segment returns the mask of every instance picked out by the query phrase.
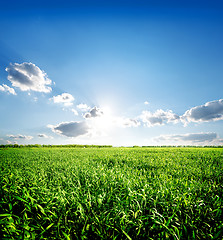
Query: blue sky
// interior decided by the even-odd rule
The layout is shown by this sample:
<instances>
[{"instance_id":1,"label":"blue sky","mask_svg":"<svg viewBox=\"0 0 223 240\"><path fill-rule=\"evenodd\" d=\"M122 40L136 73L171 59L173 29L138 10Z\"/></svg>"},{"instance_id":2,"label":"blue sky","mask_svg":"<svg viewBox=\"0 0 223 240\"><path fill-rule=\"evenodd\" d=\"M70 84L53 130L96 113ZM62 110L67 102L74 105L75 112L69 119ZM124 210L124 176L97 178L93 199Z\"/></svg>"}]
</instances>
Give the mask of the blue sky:
<instances>
[{"instance_id":1,"label":"blue sky","mask_svg":"<svg viewBox=\"0 0 223 240\"><path fill-rule=\"evenodd\" d=\"M56 1L52 2L48 1L13 1L1 3L0 12L0 25L2 32L0 39L0 144L14 143L25 144L111 144L116 146L185 144L186 145L223 145L223 46L223 4L219 1L122 1Z\"/></svg>"}]
</instances>

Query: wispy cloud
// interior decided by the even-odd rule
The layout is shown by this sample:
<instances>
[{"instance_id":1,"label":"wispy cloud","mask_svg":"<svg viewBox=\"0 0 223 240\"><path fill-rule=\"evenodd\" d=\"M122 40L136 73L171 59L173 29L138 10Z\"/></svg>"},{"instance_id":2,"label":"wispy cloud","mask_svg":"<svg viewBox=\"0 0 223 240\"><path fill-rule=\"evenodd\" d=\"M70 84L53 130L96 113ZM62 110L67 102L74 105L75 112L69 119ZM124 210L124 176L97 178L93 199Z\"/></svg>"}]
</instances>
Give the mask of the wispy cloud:
<instances>
[{"instance_id":1,"label":"wispy cloud","mask_svg":"<svg viewBox=\"0 0 223 240\"><path fill-rule=\"evenodd\" d=\"M19 139L26 140L30 140L34 138L32 136L28 136L19 134L17 135L8 135L6 136L12 139L19 140Z\"/></svg>"},{"instance_id":2,"label":"wispy cloud","mask_svg":"<svg viewBox=\"0 0 223 240\"><path fill-rule=\"evenodd\" d=\"M12 86L17 87L21 90L24 91L32 91L43 92L47 93L52 91L51 87L50 87L46 85L51 85L51 81L47 76L47 74L34 64L32 63L23 62L25 63L17 64L19 63L9 64L11 65L5 69L8 73L8 79L12 84Z\"/></svg>"},{"instance_id":3,"label":"wispy cloud","mask_svg":"<svg viewBox=\"0 0 223 240\"><path fill-rule=\"evenodd\" d=\"M79 115L76 109L71 109L71 111L75 114L73 115L78 116Z\"/></svg>"},{"instance_id":4,"label":"wispy cloud","mask_svg":"<svg viewBox=\"0 0 223 240\"><path fill-rule=\"evenodd\" d=\"M55 103L60 103L64 105L65 106L72 106L73 104L74 98L71 94L67 93L63 93L60 95L54 96L51 98L49 99L51 100Z\"/></svg>"},{"instance_id":5,"label":"wispy cloud","mask_svg":"<svg viewBox=\"0 0 223 240\"><path fill-rule=\"evenodd\" d=\"M14 89L10 87L5 84L1 85L0 86L0 91L5 92L6 92L13 95L17 95Z\"/></svg>"},{"instance_id":6,"label":"wispy cloud","mask_svg":"<svg viewBox=\"0 0 223 240\"><path fill-rule=\"evenodd\" d=\"M8 140L6 140L6 144L17 144L17 141L12 142Z\"/></svg>"}]
</instances>

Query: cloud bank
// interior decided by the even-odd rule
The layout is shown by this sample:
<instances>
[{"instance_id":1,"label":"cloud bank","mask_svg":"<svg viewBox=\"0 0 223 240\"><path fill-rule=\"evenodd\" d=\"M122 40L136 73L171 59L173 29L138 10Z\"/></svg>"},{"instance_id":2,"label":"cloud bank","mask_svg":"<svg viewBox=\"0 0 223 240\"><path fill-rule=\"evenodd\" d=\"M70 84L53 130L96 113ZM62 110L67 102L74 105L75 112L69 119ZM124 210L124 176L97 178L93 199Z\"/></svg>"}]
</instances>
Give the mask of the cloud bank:
<instances>
[{"instance_id":1,"label":"cloud bank","mask_svg":"<svg viewBox=\"0 0 223 240\"><path fill-rule=\"evenodd\" d=\"M139 118L146 126L151 127L159 125L163 125L167 123L174 122L172 123L182 122L186 126L188 123L193 122L199 123L206 122L223 120L223 99L219 99L221 100L217 100L205 103L204 105L197 106L192 108L188 110L181 116L180 116L176 114L171 110L169 110L165 111L161 109L157 110L153 113L149 111L143 111L141 115Z\"/></svg>"},{"instance_id":2,"label":"cloud bank","mask_svg":"<svg viewBox=\"0 0 223 240\"><path fill-rule=\"evenodd\" d=\"M48 125L49 129L50 127L52 131L63 136L70 137L77 137L84 134L88 133L89 127L86 122L62 122L55 126L53 125Z\"/></svg>"},{"instance_id":3,"label":"cloud bank","mask_svg":"<svg viewBox=\"0 0 223 240\"><path fill-rule=\"evenodd\" d=\"M0 91L5 92L6 92L13 95L17 95L14 89L12 88L11 88L5 84L1 85L0 86Z\"/></svg>"},{"instance_id":4,"label":"cloud bank","mask_svg":"<svg viewBox=\"0 0 223 240\"><path fill-rule=\"evenodd\" d=\"M25 63L17 64L19 63L9 64L11 65L5 69L8 73L8 79L12 84L12 86L17 87L21 90L24 91L32 91L48 93L52 91L51 87L47 86L51 84L51 80L47 77L47 74L34 64L32 63L23 62Z\"/></svg>"},{"instance_id":5,"label":"cloud bank","mask_svg":"<svg viewBox=\"0 0 223 240\"><path fill-rule=\"evenodd\" d=\"M182 134L166 135L162 135L153 139L154 141L159 142L164 142L168 144L176 144L176 143L180 145L183 144L188 145L213 145L211 144L218 145L222 145L223 143L223 139L220 139L216 133L212 132L205 133L201 132L203 133L192 133Z\"/></svg>"},{"instance_id":6,"label":"cloud bank","mask_svg":"<svg viewBox=\"0 0 223 240\"><path fill-rule=\"evenodd\" d=\"M74 98L71 94L67 93L63 93L60 95L54 96L51 98L49 99L51 100L55 103L61 103L65 105L66 106L72 106L73 104Z\"/></svg>"}]
</instances>

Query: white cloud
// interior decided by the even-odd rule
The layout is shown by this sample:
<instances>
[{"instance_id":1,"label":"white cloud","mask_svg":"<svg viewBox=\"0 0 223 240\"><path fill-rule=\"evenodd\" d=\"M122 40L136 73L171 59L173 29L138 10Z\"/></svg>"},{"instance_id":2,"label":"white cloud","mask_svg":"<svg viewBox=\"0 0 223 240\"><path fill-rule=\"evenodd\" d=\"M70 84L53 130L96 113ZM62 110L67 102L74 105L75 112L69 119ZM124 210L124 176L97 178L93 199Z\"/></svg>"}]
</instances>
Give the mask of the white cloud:
<instances>
[{"instance_id":1,"label":"white cloud","mask_svg":"<svg viewBox=\"0 0 223 240\"><path fill-rule=\"evenodd\" d=\"M163 143L167 144L182 145L206 145L222 145L223 143L223 139L220 139L216 133L210 132L206 133L200 132L202 133L192 133L182 134L166 135L162 135L153 139L154 141Z\"/></svg>"},{"instance_id":2,"label":"white cloud","mask_svg":"<svg viewBox=\"0 0 223 240\"><path fill-rule=\"evenodd\" d=\"M186 123L189 122L207 122L212 121L223 120L223 99L218 100L209 102L208 102L203 105L194 107L186 111L182 117L181 118L182 121Z\"/></svg>"},{"instance_id":3,"label":"white cloud","mask_svg":"<svg viewBox=\"0 0 223 240\"><path fill-rule=\"evenodd\" d=\"M18 140L21 139L26 140L30 140L34 137L30 136L28 136L19 134L17 135L7 135L7 137Z\"/></svg>"},{"instance_id":4,"label":"white cloud","mask_svg":"<svg viewBox=\"0 0 223 240\"><path fill-rule=\"evenodd\" d=\"M77 110L73 109L70 110L75 114L73 115L78 116L78 114Z\"/></svg>"},{"instance_id":5,"label":"white cloud","mask_svg":"<svg viewBox=\"0 0 223 240\"><path fill-rule=\"evenodd\" d=\"M52 91L51 87L47 86L51 84L51 80L47 77L47 74L34 64L32 63L23 62L25 63L17 64L19 63L9 64L11 65L5 69L8 73L8 79L12 84L12 86L20 88L20 90L25 91L30 91L30 90L39 92L43 92L47 93Z\"/></svg>"},{"instance_id":6,"label":"white cloud","mask_svg":"<svg viewBox=\"0 0 223 240\"><path fill-rule=\"evenodd\" d=\"M49 99L51 100L55 103L61 103L65 105L66 106L72 106L73 104L74 98L71 94L67 93L63 93L60 95L54 96L51 98Z\"/></svg>"},{"instance_id":7,"label":"white cloud","mask_svg":"<svg viewBox=\"0 0 223 240\"><path fill-rule=\"evenodd\" d=\"M13 95L17 95L14 89L12 88L11 88L5 84L1 85L0 86L0 91L7 92Z\"/></svg>"},{"instance_id":8,"label":"white cloud","mask_svg":"<svg viewBox=\"0 0 223 240\"><path fill-rule=\"evenodd\" d=\"M147 105L150 103L147 101L145 101L144 104Z\"/></svg>"},{"instance_id":9,"label":"white cloud","mask_svg":"<svg viewBox=\"0 0 223 240\"><path fill-rule=\"evenodd\" d=\"M90 118L101 117L103 115L103 111L99 108L97 108L96 106L93 108L88 112L84 114L84 118Z\"/></svg>"},{"instance_id":10,"label":"white cloud","mask_svg":"<svg viewBox=\"0 0 223 240\"><path fill-rule=\"evenodd\" d=\"M84 134L88 133L89 129L89 127L86 122L62 122L55 126L53 125L48 125L49 129L50 127L52 131L58 134L68 137L77 137Z\"/></svg>"},{"instance_id":11,"label":"white cloud","mask_svg":"<svg viewBox=\"0 0 223 240\"><path fill-rule=\"evenodd\" d=\"M172 122L176 123L177 122L178 122L180 117L172 112L171 110L164 111L161 109L157 110L153 113L149 111L143 111L140 117L141 120L149 127L151 127L157 125L162 125L167 122L167 123Z\"/></svg>"},{"instance_id":12,"label":"white cloud","mask_svg":"<svg viewBox=\"0 0 223 240\"><path fill-rule=\"evenodd\" d=\"M77 105L77 107L79 110L84 112L90 110L90 107L86 104L80 103L82 104Z\"/></svg>"}]
</instances>

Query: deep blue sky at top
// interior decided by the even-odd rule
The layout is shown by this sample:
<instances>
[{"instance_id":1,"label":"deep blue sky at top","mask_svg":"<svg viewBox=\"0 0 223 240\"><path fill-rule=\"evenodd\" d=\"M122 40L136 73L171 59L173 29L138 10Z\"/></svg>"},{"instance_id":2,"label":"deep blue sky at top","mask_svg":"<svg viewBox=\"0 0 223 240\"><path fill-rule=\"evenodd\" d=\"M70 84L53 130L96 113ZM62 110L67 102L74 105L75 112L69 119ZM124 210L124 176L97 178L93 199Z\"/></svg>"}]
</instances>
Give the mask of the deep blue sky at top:
<instances>
[{"instance_id":1,"label":"deep blue sky at top","mask_svg":"<svg viewBox=\"0 0 223 240\"><path fill-rule=\"evenodd\" d=\"M171 109L179 115L183 114L189 108L222 98L223 80L223 44L223 1L217 1L129 1L44 1L5 1L0 3L0 28L2 29L0 37L0 82L8 85L7 74L4 70L10 63L32 62L45 71L56 84L48 97L66 92L72 93L76 100L76 104L84 102L91 106L112 105L118 113L127 114L131 117L140 114L143 107L138 106L146 100L150 102L150 110L163 109ZM30 120L19 99L13 100L4 95L6 104L18 102L15 112L22 111L27 117L20 121L26 121ZM51 116L54 122L66 121L62 116L58 116L57 109L52 107ZM40 116L39 107L35 107L27 101L26 108ZM48 111L47 106L42 106L41 110L44 114ZM41 119L41 125L46 124Z\"/></svg>"},{"instance_id":2,"label":"deep blue sky at top","mask_svg":"<svg viewBox=\"0 0 223 240\"><path fill-rule=\"evenodd\" d=\"M222 50L218 46L223 42L222 30L223 21L222 12L222 4L218 1L21 1L5 1L1 6L1 26L3 30L1 40L1 63L6 67L10 62L29 61L34 62L48 73L49 77L58 83L53 75L57 74L57 78L80 79L79 81L64 81L65 86L59 83L57 87L66 89L72 87L85 91L81 81L93 94L98 95L98 91L103 91L105 96L101 92L101 97L110 96L112 91L117 92L127 97L131 94L133 102L140 96L151 99L155 98L160 99L163 105L163 99L169 99L169 104L175 105L176 95L179 95L179 101L185 102L188 95L193 99L200 94L200 101L195 104L201 104L207 100L213 100L211 94L213 79L217 85L221 83L222 75L220 77L218 70L222 60ZM59 69L70 64L70 72L65 73ZM215 89L215 98L219 98L221 93L217 94ZM59 70L55 72L54 65Z\"/></svg>"}]
</instances>

